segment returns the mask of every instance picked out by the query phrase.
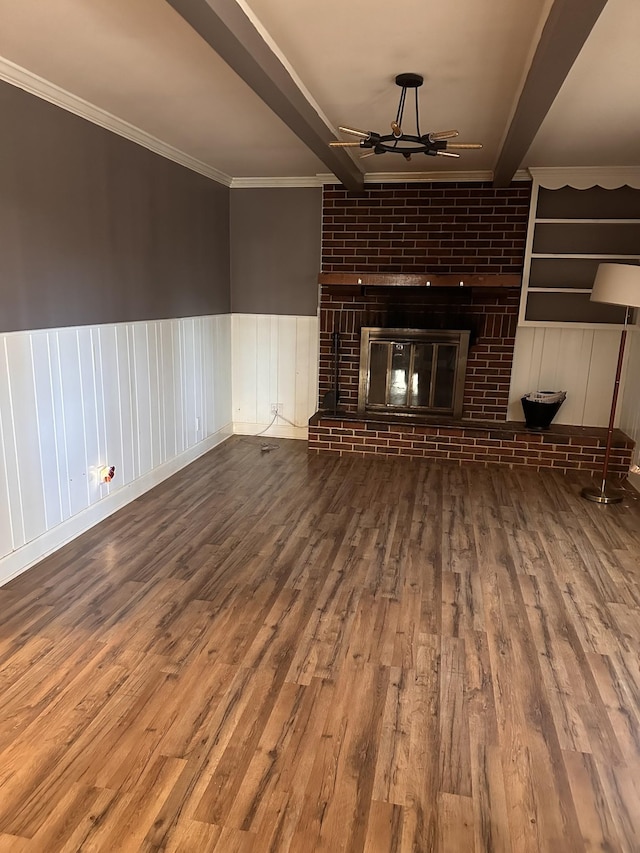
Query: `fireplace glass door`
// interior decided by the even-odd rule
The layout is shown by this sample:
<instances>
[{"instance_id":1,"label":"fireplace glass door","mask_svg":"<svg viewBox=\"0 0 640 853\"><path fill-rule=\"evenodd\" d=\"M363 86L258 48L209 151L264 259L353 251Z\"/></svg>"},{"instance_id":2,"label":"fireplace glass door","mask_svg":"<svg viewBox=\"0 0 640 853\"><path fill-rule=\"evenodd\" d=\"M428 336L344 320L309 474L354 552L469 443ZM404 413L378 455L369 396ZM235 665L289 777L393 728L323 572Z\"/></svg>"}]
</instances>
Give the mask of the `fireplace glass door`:
<instances>
[{"instance_id":1,"label":"fireplace glass door","mask_svg":"<svg viewBox=\"0 0 640 853\"><path fill-rule=\"evenodd\" d=\"M361 346L359 398L358 405L359 412L392 412L411 415L436 414L460 417L462 412L462 397L469 336L469 331L386 329L368 327L362 329Z\"/></svg>"}]
</instances>

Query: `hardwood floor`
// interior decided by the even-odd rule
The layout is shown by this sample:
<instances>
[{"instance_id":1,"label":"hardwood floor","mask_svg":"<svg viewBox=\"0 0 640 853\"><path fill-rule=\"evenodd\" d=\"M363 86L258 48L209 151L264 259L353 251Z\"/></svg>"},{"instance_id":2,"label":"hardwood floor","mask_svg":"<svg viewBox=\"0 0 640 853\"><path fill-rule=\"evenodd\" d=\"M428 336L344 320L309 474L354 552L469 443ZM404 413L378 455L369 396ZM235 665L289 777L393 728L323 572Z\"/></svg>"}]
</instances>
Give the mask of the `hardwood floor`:
<instances>
[{"instance_id":1,"label":"hardwood floor","mask_svg":"<svg viewBox=\"0 0 640 853\"><path fill-rule=\"evenodd\" d=\"M461 468L406 459L372 460L308 457L304 442L280 441L271 453L260 452L261 440L234 438L0 590L0 851L171 851L185 853L445 852L640 851L640 497L632 491L623 505L600 507L579 498L579 480L519 470Z\"/></svg>"}]
</instances>

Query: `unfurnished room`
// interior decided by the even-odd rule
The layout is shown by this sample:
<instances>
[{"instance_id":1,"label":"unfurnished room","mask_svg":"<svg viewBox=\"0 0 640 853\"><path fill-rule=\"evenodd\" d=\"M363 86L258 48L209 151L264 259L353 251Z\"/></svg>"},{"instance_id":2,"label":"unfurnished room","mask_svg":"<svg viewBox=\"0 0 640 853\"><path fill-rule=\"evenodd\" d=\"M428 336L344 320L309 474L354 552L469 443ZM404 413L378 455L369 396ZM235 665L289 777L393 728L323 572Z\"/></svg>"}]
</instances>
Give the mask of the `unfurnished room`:
<instances>
[{"instance_id":1,"label":"unfurnished room","mask_svg":"<svg viewBox=\"0 0 640 853\"><path fill-rule=\"evenodd\" d=\"M636 0L407 0L403 3L271 0L0 0L0 853L638 853L640 847L640 3Z\"/></svg>"}]
</instances>

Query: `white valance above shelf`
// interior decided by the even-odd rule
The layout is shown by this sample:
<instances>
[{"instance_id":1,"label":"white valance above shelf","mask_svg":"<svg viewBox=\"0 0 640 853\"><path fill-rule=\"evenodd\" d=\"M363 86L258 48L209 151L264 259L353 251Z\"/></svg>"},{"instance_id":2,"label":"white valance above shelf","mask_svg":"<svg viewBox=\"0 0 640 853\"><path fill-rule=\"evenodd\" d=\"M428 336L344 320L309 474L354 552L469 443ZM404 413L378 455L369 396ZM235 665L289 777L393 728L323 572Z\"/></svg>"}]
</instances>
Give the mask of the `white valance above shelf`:
<instances>
[{"instance_id":1,"label":"white valance above shelf","mask_svg":"<svg viewBox=\"0 0 640 853\"><path fill-rule=\"evenodd\" d=\"M577 189L588 189L595 186L599 186L608 189L614 189L624 186L640 189L640 166L628 166L626 167L533 167L529 169L530 174L540 187L548 189L558 189L567 186Z\"/></svg>"}]
</instances>

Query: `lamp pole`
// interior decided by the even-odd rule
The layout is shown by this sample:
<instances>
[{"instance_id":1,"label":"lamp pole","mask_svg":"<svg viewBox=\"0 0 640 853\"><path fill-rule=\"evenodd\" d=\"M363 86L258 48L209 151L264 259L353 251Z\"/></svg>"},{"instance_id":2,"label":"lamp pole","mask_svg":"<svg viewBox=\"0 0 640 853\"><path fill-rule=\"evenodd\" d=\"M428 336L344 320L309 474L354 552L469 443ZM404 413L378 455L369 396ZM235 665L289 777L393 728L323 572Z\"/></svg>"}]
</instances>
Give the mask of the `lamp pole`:
<instances>
[{"instance_id":1,"label":"lamp pole","mask_svg":"<svg viewBox=\"0 0 640 853\"><path fill-rule=\"evenodd\" d=\"M626 264L605 262L598 266L590 297L591 301L624 307L625 311L624 325L621 334L618 357L603 466L600 488L587 487L580 492L585 499L602 504L619 503L623 498L623 491L616 489L607 489L607 479L612 447L615 416L622 370L627 332L632 308L640 308L640 266L636 264Z\"/></svg>"},{"instance_id":2,"label":"lamp pole","mask_svg":"<svg viewBox=\"0 0 640 853\"><path fill-rule=\"evenodd\" d=\"M621 334L618 357L610 415L607 436L600 490L591 486L583 488L581 494L585 499L602 504L618 503L623 500L623 493L617 489L607 489L607 478L612 445L615 417L625 350L628 322L630 309L627 305L625 316L624 327Z\"/></svg>"}]
</instances>

